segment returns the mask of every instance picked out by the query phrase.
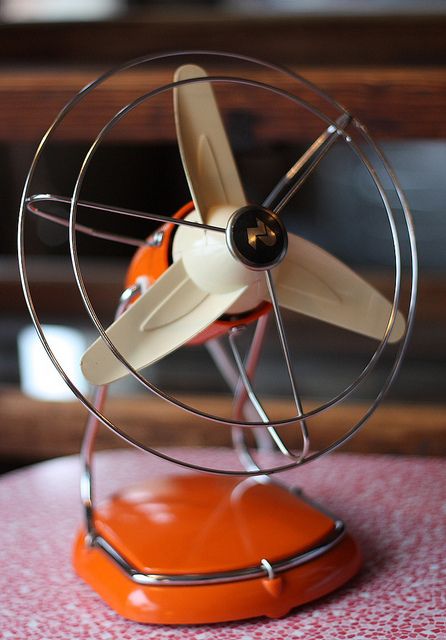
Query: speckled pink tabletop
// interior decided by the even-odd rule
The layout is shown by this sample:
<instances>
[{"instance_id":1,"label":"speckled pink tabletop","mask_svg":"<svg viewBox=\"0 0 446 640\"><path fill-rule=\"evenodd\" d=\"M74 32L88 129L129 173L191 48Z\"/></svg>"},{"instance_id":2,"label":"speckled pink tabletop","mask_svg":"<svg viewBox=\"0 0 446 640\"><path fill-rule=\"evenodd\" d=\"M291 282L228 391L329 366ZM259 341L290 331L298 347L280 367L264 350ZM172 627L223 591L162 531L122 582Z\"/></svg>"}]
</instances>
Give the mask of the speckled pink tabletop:
<instances>
[{"instance_id":1,"label":"speckled pink tabletop","mask_svg":"<svg viewBox=\"0 0 446 640\"><path fill-rule=\"evenodd\" d=\"M306 605L280 620L258 619L235 623L186 627L163 627L139 624L122 619L105 605L72 571L70 560L72 542L81 517L78 489L79 463L76 457L61 458L0 476L0 638L43 640L57 639L132 640L157 638L210 640L287 639L321 640L446 639L446 460L341 454L332 455L284 475L282 479L302 486L306 492L344 520L362 548L365 562L362 572L345 587L311 605ZM150 474L174 471L173 465L131 450L98 453L97 463L102 495ZM224 466L225 452L198 451L195 460L212 464L219 458Z\"/></svg>"}]
</instances>

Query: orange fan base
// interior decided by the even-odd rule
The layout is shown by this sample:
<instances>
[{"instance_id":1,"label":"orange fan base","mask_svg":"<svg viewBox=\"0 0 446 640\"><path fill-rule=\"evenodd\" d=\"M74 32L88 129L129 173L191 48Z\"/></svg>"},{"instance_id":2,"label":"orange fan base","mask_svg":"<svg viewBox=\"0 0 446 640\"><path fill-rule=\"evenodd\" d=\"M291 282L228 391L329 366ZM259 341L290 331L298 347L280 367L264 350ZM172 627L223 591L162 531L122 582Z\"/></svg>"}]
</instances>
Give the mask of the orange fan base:
<instances>
[{"instance_id":1,"label":"orange fan base","mask_svg":"<svg viewBox=\"0 0 446 640\"><path fill-rule=\"evenodd\" d=\"M79 532L74 549L74 565L78 574L119 614L134 621L159 624L193 624L229 621L265 615L272 618L284 616L293 608L327 594L343 584L357 572L361 563L359 551L351 536L345 533L332 545L326 543L334 538L336 521L283 486L270 481L201 474L164 476L127 489L115 495L95 512L95 534L103 539L139 574L164 575L207 580L216 574L221 577L214 582L181 584L142 584L134 580L107 551L94 544L89 544L84 530ZM276 569L288 559L302 556L301 564L284 570ZM258 574L246 579L246 571Z\"/></svg>"}]
</instances>

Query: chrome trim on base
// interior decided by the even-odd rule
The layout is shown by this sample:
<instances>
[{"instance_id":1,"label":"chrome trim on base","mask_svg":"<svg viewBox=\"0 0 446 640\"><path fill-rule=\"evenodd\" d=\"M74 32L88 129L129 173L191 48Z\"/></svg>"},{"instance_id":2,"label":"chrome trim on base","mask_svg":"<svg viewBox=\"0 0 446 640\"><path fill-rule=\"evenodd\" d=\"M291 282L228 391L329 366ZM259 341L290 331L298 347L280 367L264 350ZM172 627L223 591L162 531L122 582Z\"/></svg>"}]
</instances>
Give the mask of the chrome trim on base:
<instances>
[{"instance_id":1,"label":"chrome trim on base","mask_svg":"<svg viewBox=\"0 0 446 640\"><path fill-rule=\"evenodd\" d=\"M271 579L271 574L275 577L280 573L304 564L321 556L337 545L343 538L346 532L345 524L340 520L336 520L332 531L322 543L306 551L275 562L271 562L264 558L256 565L235 570L210 573L173 574L146 574L141 572L117 551L105 538L97 534L93 537L87 536L86 541L87 546L100 549L123 570L132 581L140 585L176 586L216 584L260 578Z\"/></svg>"}]
</instances>

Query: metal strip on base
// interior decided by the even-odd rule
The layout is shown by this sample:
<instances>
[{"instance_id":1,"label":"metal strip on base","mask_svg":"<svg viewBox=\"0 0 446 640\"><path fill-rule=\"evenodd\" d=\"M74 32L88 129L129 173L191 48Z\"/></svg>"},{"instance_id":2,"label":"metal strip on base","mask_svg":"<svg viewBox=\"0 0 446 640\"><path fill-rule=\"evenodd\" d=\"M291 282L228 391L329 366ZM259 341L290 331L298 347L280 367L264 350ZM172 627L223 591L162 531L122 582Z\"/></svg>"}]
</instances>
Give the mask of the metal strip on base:
<instances>
[{"instance_id":1,"label":"metal strip on base","mask_svg":"<svg viewBox=\"0 0 446 640\"><path fill-rule=\"evenodd\" d=\"M86 544L91 547L97 547L107 554L128 576L135 583L145 585L161 585L166 586L173 585L177 586L186 585L202 585L247 580L260 577L269 577L269 573L262 562L258 565L231 571L195 574L143 574L126 559L108 542L100 535L86 536ZM320 544L309 550L276 562L268 562L274 575L301 565L322 555L338 544L345 535L345 524L338 519L334 524L334 528L330 535Z\"/></svg>"}]
</instances>

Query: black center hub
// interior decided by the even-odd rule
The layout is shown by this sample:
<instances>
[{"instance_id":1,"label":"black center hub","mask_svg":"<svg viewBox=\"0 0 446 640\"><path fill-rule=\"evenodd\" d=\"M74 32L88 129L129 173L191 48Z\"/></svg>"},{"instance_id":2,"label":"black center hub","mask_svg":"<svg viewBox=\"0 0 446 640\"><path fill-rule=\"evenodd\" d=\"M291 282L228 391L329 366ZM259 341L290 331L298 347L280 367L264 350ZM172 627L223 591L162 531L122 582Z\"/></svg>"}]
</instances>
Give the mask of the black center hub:
<instances>
[{"instance_id":1,"label":"black center hub","mask_svg":"<svg viewBox=\"0 0 446 640\"><path fill-rule=\"evenodd\" d=\"M272 212L258 205L248 205L237 210L230 219L226 231L226 238L229 249L233 255L250 269L263 270L271 268L279 264L286 254L287 244L287 233L279 217Z\"/></svg>"}]
</instances>

